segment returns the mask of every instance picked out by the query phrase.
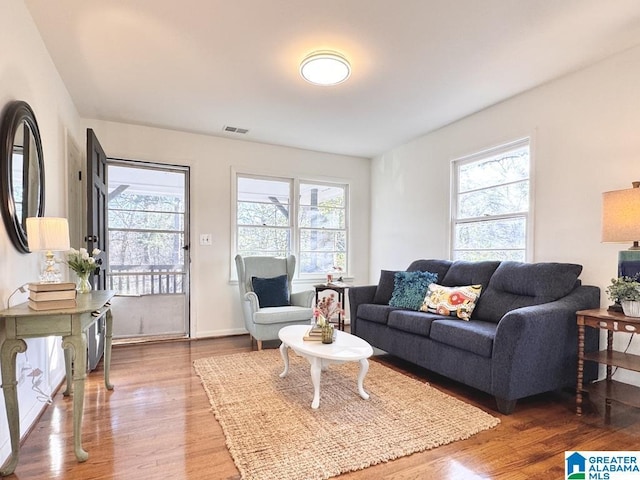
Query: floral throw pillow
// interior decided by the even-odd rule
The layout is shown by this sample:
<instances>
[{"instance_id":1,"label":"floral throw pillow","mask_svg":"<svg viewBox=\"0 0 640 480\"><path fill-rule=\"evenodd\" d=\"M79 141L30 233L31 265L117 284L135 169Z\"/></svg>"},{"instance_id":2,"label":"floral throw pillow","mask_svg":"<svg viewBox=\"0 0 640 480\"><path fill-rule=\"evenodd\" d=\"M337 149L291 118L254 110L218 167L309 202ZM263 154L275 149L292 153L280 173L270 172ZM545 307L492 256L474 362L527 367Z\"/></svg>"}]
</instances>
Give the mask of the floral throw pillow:
<instances>
[{"instance_id":1,"label":"floral throw pillow","mask_svg":"<svg viewBox=\"0 0 640 480\"><path fill-rule=\"evenodd\" d=\"M437 281L437 274L429 272L414 271L410 272L396 272L394 276L394 289L389 304L390 306L415 310L419 310L429 285Z\"/></svg>"},{"instance_id":2,"label":"floral throw pillow","mask_svg":"<svg viewBox=\"0 0 640 480\"><path fill-rule=\"evenodd\" d=\"M450 287L441 286L434 283L428 287L427 293L420 309L422 311L448 316L454 316L460 319L468 321L476 305L482 289L482 285L477 285Z\"/></svg>"}]
</instances>

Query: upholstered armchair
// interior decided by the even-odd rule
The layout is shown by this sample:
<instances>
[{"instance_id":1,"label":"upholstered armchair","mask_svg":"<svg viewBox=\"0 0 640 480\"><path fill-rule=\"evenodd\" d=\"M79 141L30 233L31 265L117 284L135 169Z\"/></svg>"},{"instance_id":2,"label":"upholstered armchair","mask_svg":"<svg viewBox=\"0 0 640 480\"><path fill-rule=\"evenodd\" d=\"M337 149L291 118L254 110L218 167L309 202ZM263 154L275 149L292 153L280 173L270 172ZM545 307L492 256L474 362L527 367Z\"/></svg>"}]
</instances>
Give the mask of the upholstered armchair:
<instances>
[{"instance_id":1,"label":"upholstered armchair","mask_svg":"<svg viewBox=\"0 0 640 480\"><path fill-rule=\"evenodd\" d=\"M312 304L314 297L314 290L291 293L292 281L295 269L296 260L294 256L282 257L250 256L244 257L238 254L235 258L242 309L246 328L249 332L252 339L256 338L258 350L262 350L262 341L278 339L278 333L281 328L288 325L309 324L313 314Z\"/></svg>"}]
</instances>

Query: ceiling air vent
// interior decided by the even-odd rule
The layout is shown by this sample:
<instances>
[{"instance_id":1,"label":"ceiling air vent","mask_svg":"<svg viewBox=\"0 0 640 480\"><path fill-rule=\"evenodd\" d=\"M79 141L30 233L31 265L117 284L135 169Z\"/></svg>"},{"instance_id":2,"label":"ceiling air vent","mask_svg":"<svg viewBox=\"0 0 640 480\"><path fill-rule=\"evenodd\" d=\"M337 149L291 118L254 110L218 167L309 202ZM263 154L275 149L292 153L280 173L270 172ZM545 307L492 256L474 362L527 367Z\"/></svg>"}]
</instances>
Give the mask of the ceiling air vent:
<instances>
[{"instance_id":1,"label":"ceiling air vent","mask_svg":"<svg viewBox=\"0 0 640 480\"><path fill-rule=\"evenodd\" d=\"M224 126L223 131L231 133L244 134L248 133L249 129L235 127L229 126Z\"/></svg>"}]
</instances>

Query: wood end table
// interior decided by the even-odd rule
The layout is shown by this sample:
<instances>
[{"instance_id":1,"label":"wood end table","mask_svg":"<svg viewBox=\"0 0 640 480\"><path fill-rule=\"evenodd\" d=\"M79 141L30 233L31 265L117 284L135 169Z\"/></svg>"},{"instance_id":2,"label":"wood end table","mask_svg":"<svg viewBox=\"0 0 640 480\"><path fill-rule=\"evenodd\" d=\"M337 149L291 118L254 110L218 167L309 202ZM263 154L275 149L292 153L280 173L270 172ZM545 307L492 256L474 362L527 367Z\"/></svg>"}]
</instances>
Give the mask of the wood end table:
<instances>
[{"instance_id":1,"label":"wood end table","mask_svg":"<svg viewBox=\"0 0 640 480\"><path fill-rule=\"evenodd\" d=\"M612 367L617 367L633 371L640 372L640 356L613 350L613 333L640 333L640 317L627 317L621 312L612 311L605 309L592 309L577 311L578 339L578 356L576 402L576 415L582 415L584 365L585 359L606 365L606 378L591 385L588 390L604 395L607 417L610 412L612 400L631 406L640 407L640 388L635 386L612 380ZM584 353L585 327L589 327L607 331L607 343L606 350Z\"/></svg>"},{"instance_id":2,"label":"wood end table","mask_svg":"<svg viewBox=\"0 0 640 480\"><path fill-rule=\"evenodd\" d=\"M325 284L320 284L314 285L315 293L315 305L317 306L319 302L320 298L320 293L324 291L330 290L336 292L338 296L338 302L340 302L341 307L344 311L345 307L345 293L348 288L347 284L339 283L329 283ZM343 314L339 312L338 315L338 329L344 331L345 327L345 319Z\"/></svg>"}]
</instances>

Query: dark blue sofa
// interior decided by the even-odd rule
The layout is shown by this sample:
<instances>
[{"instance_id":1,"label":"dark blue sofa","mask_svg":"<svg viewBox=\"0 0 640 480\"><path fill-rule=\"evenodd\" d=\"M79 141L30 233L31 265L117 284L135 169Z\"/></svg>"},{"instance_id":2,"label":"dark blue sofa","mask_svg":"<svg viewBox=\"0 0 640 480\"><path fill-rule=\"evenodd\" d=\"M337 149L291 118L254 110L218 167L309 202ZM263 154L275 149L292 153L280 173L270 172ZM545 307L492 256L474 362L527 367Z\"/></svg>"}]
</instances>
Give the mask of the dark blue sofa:
<instances>
[{"instance_id":1,"label":"dark blue sofa","mask_svg":"<svg viewBox=\"0 0 640 480\"><path fill-rule=\"evenodd\" d=\"M518 399L540 393L576 385L577 351L577 329L575 312L582 309L599 308L601 290L594 286L583 286L578 278L582 270L581 265L558 263L531 263L486 261L476 262L437 260L416 260L408 267L407 271L426 271L438 274L438 283L445 286L482 285L482 292L469 321L424 312L395 308L388 305L388 298L391 294L389 284L350 287L351 332L388 353L495 396L499 412L512 413ZM598 349L598 336L595 329L586 329L585 352ZM588 361L585 370L585 382L597 377L597 366Z\"/></svg>"}]
</instances>

